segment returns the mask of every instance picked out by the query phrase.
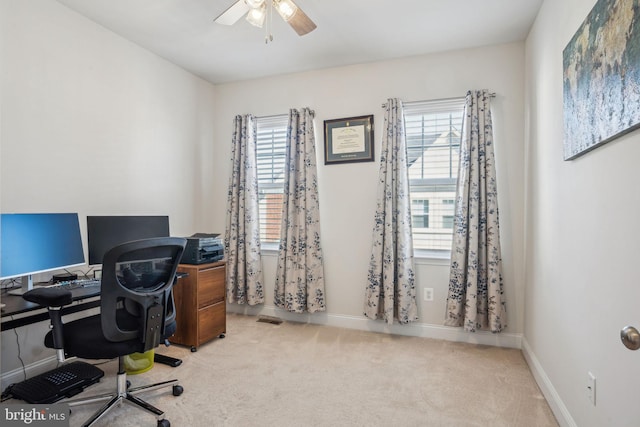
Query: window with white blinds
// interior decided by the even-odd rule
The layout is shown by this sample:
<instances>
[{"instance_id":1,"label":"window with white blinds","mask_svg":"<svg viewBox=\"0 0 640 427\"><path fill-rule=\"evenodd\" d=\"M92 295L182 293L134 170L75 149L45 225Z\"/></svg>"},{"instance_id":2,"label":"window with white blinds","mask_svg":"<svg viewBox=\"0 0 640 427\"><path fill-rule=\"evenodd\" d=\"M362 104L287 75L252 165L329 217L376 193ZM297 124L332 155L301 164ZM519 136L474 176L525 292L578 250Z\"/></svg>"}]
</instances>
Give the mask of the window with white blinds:
<instances>
[{"instance_id":1,"label":"window with white blinds","mask_svg":"<svg viewBox=\"0 0 640 427\"><path fill-rule=\"evenodd\" d=\"M403 103L409 169L411 208L414 249L446 254L451 251L455 197L464 104L464 97L446 100Z\"/></svg>"},{"instance_id":2,"label":"window with white blinds","mask_svg":"<svg viewBox=\"0 0 640 427\"><path fill-rule=\"evenodd\" d=\"M256 118L257 132L257 166L259 201L259 214L261 243L279 243L282 211L285 160L286 150L286 136L288 121L287 114L274 116Z\"/></svg>"}]
</instances>

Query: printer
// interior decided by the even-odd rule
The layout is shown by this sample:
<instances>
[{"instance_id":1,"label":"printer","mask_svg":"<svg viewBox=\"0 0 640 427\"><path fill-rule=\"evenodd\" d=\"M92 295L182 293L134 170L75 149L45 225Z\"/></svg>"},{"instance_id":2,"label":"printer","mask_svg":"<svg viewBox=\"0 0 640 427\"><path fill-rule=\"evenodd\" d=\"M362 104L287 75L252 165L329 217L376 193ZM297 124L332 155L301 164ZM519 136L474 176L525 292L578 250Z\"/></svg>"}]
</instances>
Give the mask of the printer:
<instances>
[{"instance_id":1,"label":"printer","mask_svg":"<svg viewBox=\"0 0 640 427\"><path fill-rule=\"evenodd\" d=\"M222 260L224 256L223 242L222 241L218 234L196 233L190 237L186 237L187 243L182 258L181 263L186 264L195 264L195 265L214 262Z\"/></svg>"}]
</instances>

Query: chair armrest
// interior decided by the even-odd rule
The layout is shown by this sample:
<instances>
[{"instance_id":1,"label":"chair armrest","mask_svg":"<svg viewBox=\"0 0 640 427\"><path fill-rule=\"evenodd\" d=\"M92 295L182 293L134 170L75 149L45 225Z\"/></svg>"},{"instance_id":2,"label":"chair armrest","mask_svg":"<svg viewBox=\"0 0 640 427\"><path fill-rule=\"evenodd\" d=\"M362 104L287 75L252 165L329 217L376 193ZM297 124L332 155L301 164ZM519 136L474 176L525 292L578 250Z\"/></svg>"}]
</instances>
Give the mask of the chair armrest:
<instances>
[{"instance_id":1,"label":"chair armrest","mask_svg":"<svg viewBox=\"0 0 640 427\"><path fill-rule=\"evenodd\" d=\"M64 343L64 337L62 317L62 311L61 307L72 303L72 293L68 290L57 288L37 288L29 291L23 294L23 299L47 307L51 322L53 344L53 348L56 350L58 361L65 362Z\"/></svg>"},{"instance_id":2,"label":"chair armrest","mask_svg":"<svg viewBox=\"0 0 640 427\"><path fill-rule=\"evenodd\" d=\"M23 294L23 299L47 307L61 307L72 303L72 294L69 290L57 288L36 288L38 289L33 289Z\"/></svg>"}]
</instances>

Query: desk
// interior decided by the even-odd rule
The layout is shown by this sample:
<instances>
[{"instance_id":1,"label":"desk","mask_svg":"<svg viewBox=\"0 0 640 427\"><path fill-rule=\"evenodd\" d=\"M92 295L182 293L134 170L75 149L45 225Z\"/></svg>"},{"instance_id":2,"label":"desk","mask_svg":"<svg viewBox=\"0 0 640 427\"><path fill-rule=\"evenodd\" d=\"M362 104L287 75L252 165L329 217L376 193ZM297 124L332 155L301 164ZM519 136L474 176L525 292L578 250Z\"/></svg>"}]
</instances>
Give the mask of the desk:
<instances>
[{"instance_id":1,"label":"desk","mask_svg":"<svg viewBox=\"0 0 640 427\"><path fill-rule=\"evenodd\" d=\"M46 310L46 308L34 303L26 301L20 296L6 294L1 297L2 303L6 304L0 313L1 325L1 331L7 330L47 320L49 320L49 315L47 311L35 313L31 313L37 310ZM62 307L62 314L65 315L82 311L97 307L100 307L100 286L91 286L93 287L82 288L83 293L74 294L74 304ZM13 319L15 315L21 315L20 317Z\"/></svg>"},{"instance_id":2,"label":"desk","mask_svg":"<svg viewBox=\"0 0 640 427\"><path fill-rule=\"evenodd\" d=\"M2 308L0 317L1 321L1 331L12 329L23 326L36 323L50 319L48 311L32 313L37 310L46 310L46 307L25 300L20 296L6 294L1 298L6 307ZM71 290L72 294L73 304L62 307L62 316L86 310L93 308L100 307L100 286L88 286L90 287L78 288ZM154 359L156 362L166 364L173 367L178 366L183 362L179 359L159 354L155 354ZM176 275L176 285L178 279L188 276L188 273L178 272ZM12 317L20 314L20 317L13 319Z\"/></svg>"},{"instance_id":3,"label":"desk","mask_svg":"<svg viewBox=\"0 0 640 427\"><path fill-rule=\"evenodd\" d=\"M0 316L1 322L1 331L7 330L47 320L49 320L48 312L29 313L38 310L46 309L47 308L34 303L26 301L20 296L6 294L1 297L2 303L7 305L1 309ZM74 303L62 308L62 314L66 315L86 310L100 306L100 286L88 286L90 287L78 288L71 290ZM176 272L176 281L181 278L188 276L188 273ZM11 319L15 315L23 315L17 318Z\"/></svg>"}]
</instances>

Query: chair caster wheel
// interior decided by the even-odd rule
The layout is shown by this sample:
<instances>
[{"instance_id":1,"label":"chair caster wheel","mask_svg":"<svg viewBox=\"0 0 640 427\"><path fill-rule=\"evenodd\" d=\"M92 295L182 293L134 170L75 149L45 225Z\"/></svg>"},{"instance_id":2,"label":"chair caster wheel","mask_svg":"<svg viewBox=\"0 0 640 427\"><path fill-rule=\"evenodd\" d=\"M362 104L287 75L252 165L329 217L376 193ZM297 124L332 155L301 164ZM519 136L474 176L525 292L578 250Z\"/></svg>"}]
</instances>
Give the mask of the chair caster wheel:
<instances>
[{"instance_id":1,"label":"chair caster wheel","mask_svg":"<svg viewBox=\"0 0 640 427\"><path fill-rule=\"evenodd\" d=\"M190 351L192 352L196 352L197 350L198 349L194 346L191 346Z\"/></svg>"},{"instance_id":2,"label":"chair caster wheel","mask_svg":"<svg viewBox=\"0 0 640 427\"><path fill-rule=\"evenodd\" d=\"M126 382L126 388L129 389L131 385L131 383L128 379Z\"/></svg>"},{"instance_id":3,"label":"chair caster wheel","mask_svg":"<svg viewBox=\"0 0 640 427\"><path fill-rule=\"evenodd\" d=\"M225 334L223 333L224 334L220 334L219 337L221 339L225 338Z\"/></svg>"},{"instance_id":4,"label":"chair caster wheel","mask_svg":"<svg viewBox=\"0 0 640 427\"><path fill-rule=\"evenodd\" d=\"M183 392L184 390L182 386L178 385L175 385L171 388L173 389L172 392L174 396L180 396Z\"/></svg>"},{"instance_id":5,"label":"chair caster wheel","mask_svg":"<svg viewBox=\"0 0 640 427\"><path fill-rule=\"evenodd\" d=\"M170 427L170 422L168 420L164 419L162 420L158 420L157 425L157 427Z\"/></svg>"}]
</instances>

